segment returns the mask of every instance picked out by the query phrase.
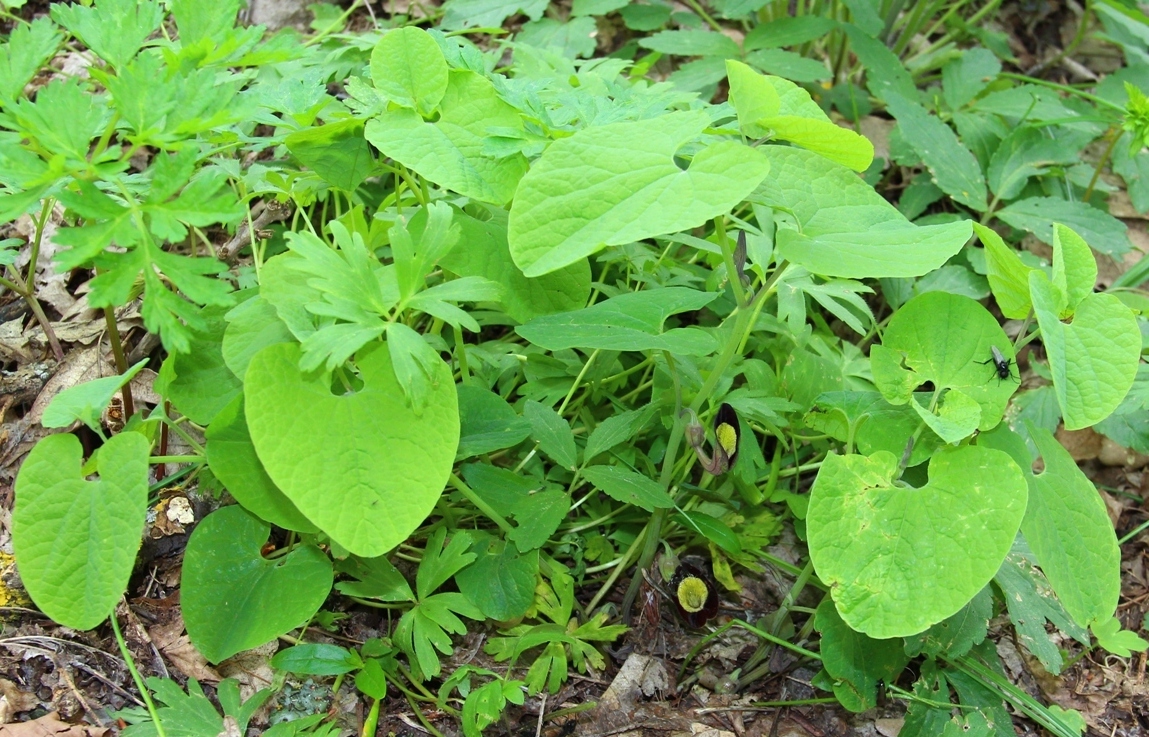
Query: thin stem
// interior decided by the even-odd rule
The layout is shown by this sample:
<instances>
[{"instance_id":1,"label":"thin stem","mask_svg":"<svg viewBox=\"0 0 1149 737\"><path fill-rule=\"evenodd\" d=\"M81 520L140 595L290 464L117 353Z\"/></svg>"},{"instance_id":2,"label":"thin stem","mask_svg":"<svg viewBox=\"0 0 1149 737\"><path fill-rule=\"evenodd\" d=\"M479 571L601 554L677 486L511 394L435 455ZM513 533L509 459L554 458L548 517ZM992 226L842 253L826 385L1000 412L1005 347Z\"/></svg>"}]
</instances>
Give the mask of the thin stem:
<instances>
[{"instance_id":1,"label":"thin stem","mask_svg":"<svg viewBox=\"0 0 1149 737\"><path fill-rule=\"evenodd\" d=\"M721 249L723 258L727 271L727 277L733 291L738 305L743 305L745 301L745 291L742 285L740 276L737 271L734 261L733 249L726 234L725 223L725 216L721 215L714 219L715 231L718 237L718 244Z\"/></svg>"},{"instance_id":2,"label":"thin stem","mask_svg":"<svg viewBox=\"0 0 1149 737\"><path fill-rule=\"evenodd\" d=\"M802 656L816 660L820 662L821 658L819 654L798 646L739 619L734 619L732 623L762 638Z\"/></svg>"},{"instance_id":3,"label":"thin stem","mask_svg":"<svg viewBox=\"0 0 1149 737\"><path fill-rule=\"evenodd\" d=\"M116 322L113 308L109 306L103 310L109 338L118 373L122 375L126 373L128 369L127 362ZM121 390L122 394L125 421L135 414L133 397L129 381L124 384Z\"/></svg>"},{"instance_id":4,"label":"thin stem","mask_svg":"<svg viewBox=\"0 0 1149 737\"><path fill-rule=\"evenodd\" d=\"M1098 162L1088 186L1083 195L1082 200L1088 202L1100 177L1102 171L1107 164L1116 144L1120 138L1120 129L1111 128L1109 132L1109 142L1102 156Z\"/></svg>"},{"instance_id":5,"label":"thin stem","mask_svg":"<svg viewBox=\"0 0 1149 737\"><path fill-rule=\"evenodd\" d=\"M151 696L136 666L119 627L114 611L109 618L117 644L132 677L144 701L158 736L167 737L164 729Z\"/></svg>"},{"instance_id":6,"label":"thin stem","mask_svg":"<svg viewBox=\"0 0 1149 737\"><path fill-rule=\"evenodd\" d=\"M497 525L505 533L513 532L514 527L453 472L450 477L450 483L481 512Z\"/></svg>"}]
</instances>

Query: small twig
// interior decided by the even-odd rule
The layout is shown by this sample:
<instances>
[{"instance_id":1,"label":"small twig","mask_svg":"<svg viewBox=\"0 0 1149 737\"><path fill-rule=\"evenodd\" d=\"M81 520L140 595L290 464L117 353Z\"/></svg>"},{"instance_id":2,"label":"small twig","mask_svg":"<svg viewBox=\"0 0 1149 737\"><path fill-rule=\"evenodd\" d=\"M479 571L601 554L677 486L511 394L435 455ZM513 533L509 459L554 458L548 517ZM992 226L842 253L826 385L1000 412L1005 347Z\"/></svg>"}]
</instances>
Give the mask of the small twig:
<instances>
[{"instance_id":1,"label":"small twig","mask_svg":"<svg viewBox=\"0 0 1149 737\"><path fill-rule=\"evenodd\" d=\"M541 737L542 729L544 721L548 692L543 690L542 699L540 707L536 730L535 737Z\"/></svg>"},{"instance_id":2,"label":"small twig","mask_svg":"<svg viewBox=\"0 0 1149 737\"><path fill-rule=\"evenodd\" d=\"M77 687L66 665L58 659L54 660L56 669L88 715L94 718L100 727L106 728L107 725L102 718L99 713L92 709L91 705L87 701L83 694Z\"/></svg>"},{"instance_id":3,"label":"small twig","mask_svg":"<svg viewBox=\"0 0 1149 737\"><path fill-rule=\"evenodd\" d=\"M286 204L275 201L258 202L252 209L252 213L257 213L249 228L247 223L241 223L233 237L219 249L218 256L220 260L230 264L236 259L240 250L253 242L253 231L256 237L260 237L260 230L273 222L285 220L290 214L290 207Z\"/></svg>"}]
</instances>

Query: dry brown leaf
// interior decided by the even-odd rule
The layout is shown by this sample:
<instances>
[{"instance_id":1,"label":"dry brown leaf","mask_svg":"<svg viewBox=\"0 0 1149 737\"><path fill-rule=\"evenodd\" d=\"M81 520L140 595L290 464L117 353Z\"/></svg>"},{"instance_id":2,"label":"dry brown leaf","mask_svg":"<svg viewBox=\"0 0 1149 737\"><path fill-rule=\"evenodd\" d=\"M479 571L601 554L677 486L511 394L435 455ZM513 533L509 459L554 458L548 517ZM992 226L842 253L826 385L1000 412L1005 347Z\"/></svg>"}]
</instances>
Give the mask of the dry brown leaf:
<instances>
[{"instance_id":1,"label":"dry brown leaf","mask_svg":"<svg viewBox=\"0 0 1149 737\"><path fill-rule=\"evenodd\" d=\"M1056 434L1056 438L1069 453L1074 461L1091 460L1097 458L1101 450L1103 437L1090 428L1071 431L1060 428Z\"/></svg>"},{"instance_id":2,"label":"dry brown leaf","mask_svg":"<svg viewBox=\"0 0 1149 737\"><path fill-rule=\"evenodd\" d=\"M189 638L184 632L185 627L182 617L177 617L167 624L149 628L148 632L154 644L173 667L189 678L194 678L202 683L218 683L224 678L214 669L191 643Z\"/></svg>"},{"instance_id":3,"label":"dry brown leaf","mask_svg":"<svg viewBox=\"0 0 1149 737\"><path fill-rule=\"evenodd\" d=\"M56 711L32 721L7 724L0 727L0 737L102 737L109 734L109 729L82 724L75 725L59 720Z\"/></svg>"},{"instance_id":4,"label":"dry brown leaf","mask_svg":"<svg viewBox=\"0 0 1149 737\"><path fill-rule=\"evenodd\" d=\"M241 696L245 701L256 692L271 685L274 678L274 672L269 663L272 656L277 652L279 644L276 639L262 646L239 654L218 665L218 672L226 678L234 678L239 682Z\"/></svg>"},{"instance_id":5,"label":"dry brown leaf","mask_svg":"<svg viewBox=\"0 0 1149 737\"><path fill-rule=\"evenodd\" d=\"M35 400L31 409L24 419L30 422L39 422L44 410L54 397L62 391L87 381L116 374L114 363L107 356L103 356L99 346L86 349L69 351L56 373L48 381Z\"/></svg>"}]
</instances>

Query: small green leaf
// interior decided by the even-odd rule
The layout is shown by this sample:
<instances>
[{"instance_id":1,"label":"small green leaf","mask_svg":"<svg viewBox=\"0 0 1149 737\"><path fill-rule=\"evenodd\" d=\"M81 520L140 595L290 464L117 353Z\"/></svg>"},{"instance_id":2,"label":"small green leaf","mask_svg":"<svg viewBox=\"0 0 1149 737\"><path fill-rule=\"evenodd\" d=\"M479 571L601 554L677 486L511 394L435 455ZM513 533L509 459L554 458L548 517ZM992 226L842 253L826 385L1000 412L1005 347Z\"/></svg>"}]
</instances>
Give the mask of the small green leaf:
<instances>
[{"instance_id":1,"label":"small green leaf","mask_svg":"<svg viewBox=\"0 0 1149 737\"><path fill-rule=\"evenodd\" d=\"M673 500L661 485L647 477L620 466L593 466L583 469L582 475L585 479L611 497L621 502L632 504L652 513L655 508L669 508L674 506Z\"/></svg>"},{"instance_id":2,"label":"small green leaf","mask_svg":"<svg viewBox=\"0 0 1149 737\"><path fill-rule=\"evenodd\" d=\"M895 93L888 93L884 98L889 110L898 121L900 134L918 153L933 176L938 186L955 200L980 212L986 210L987 190L980 166L968 149L963 146L952 129L937 117L929 114L922 106Z\"/></svg>"},{"instance_id":3,"label":"small green leaf","mask_svg":"<svg viewBox=\"0 0 1149 737\"><path fill-rule=\"evenodd\" d=\"M126 589L141 540L140 534L147 511L148 465L149 443L141 434L125 431L103 444L95 458L98 481L86 481L81 467L82 449L79 440L71 434L51 435L39 441L22 464L15 483L16 502L12 517L12 540L23 583L34 602L45 614L64 626L82 630L92 629L108 617Z\"/></svg>"},{"instance_id":4,"label":"small green leaf","mask_svg":"<svg viewBox=\"0 0 1149 737\"><path fill-rule=\"evenodd\" d=\"M1084 735L1088 726L1084 716L1078 711L1074 709L1065 709L1056 704L1050 704L1047 708L1052 715L1059 721L1066 726L1075 731L1080 735Z\"/></svg>"},{"instance_id":5,"label":"small green leaf","mask_svg":"<svg viewBox=\"0 0 1149 737\"><path fill-rule=\"evenodd\" d=\"M665 350L677 354L706 355L714 351L717 345L712 335L695 328L674 328L663 331L664 323L670 315L701 309L717 297L717 293L697 291L683 287L666 287L622 294L580 310L539 317L515 329L517 333L536 345L554 351L574 347L610 350Z\"/></svg>"},{"instance_id":6,"label":"small green leaf","mask_svg":"<svg viewBox=\"0 0 1149 737\"><path fill-rule=\"evenodd\" d=\"M883 347L905 357L905 365L917 374L911 383L933 382L936 390L957 390L975 401L982 410L976 426L982 430L991 429L1000 422L1009 399L1018 386L1014 382L998 378L990 365L982 364L992 359L992 349L996 347L1007 359L1013 360L1012 344L994 317L977 302L967 297L940 292L927 292L906 303L891 319L884 335ZM898 370L885 360L873 364L876 385L884 391L902 380L889 372ZM891 403L899 403L897 395L886 395Z\"/></svg>"},{"instance_id":7,"label":"small green leaf","mask_svg":"<svg viewBox=\"0 0 1149 737\"><path fill-rule=\"evenodd\" d=\"M1060 223L1074 230L1098 251L1112 257L1118 258L1132 250L1125 224L1116 218L1084 202L1067 200L1051 197L1032 197L1013 203L997 212L996 217L1014 227L1029 231L1045 242L1053 244L1053 223Z\"/></svg>"},{"instance_id":8,"label":"small green leaf","mask_svg":"<svg viewBox=\"0 0 1149 737\"><path fill-rule=\"evenodd\" d=\"M1091 629L1100 646L1106 650L1120 657L1130 657L1133 652L1143 652L1149 649L1149 643L1131 631L1121 629L1121 622L1115 616L1094 624Z\"/></svg>"},{"instance_id":9,"label":"small green leaf","mask_svg":"<svg viewBox=\"0 0 1149 737\"><path fill-rule=\"evenodd\" d=\"M371 75L376 88L390 100L401 106L415 109L420 115L430 115L442 101L448 87L448 66L439 45L424 29L408 26L387 31L376 45L371 54Z\"/></svg>"},{"instance_id":10,"label":"small green leaf","mask_svg":"<svg viewBox=\"0 0 1149 737\"><path fill-rule=\"evenodd\" d=\"M466 627L456 614L473 619L483 619L483 613L461 593L447 592L428 597L404 614L396 627L393 639L398 646L408 657L414 669L415 675L424 679L438 676L442 670L436 651L449 655L453 650L450 634L460 635L466 633Z\"/></svg>"},{"instance_id":11,"label":"small green leaf","mask_svg":"<svg viewBox=\"0 0 1149 737\"><path fill-rule=\"evenodd\" d=\"M145 359L131 367L123 374L96 379L65 389L55 396L44 410L41 420L42 426L50 428L67 427L77 420L82 422L94 431L98 431L101 426L100 416L117 392L125 385L149 362Z\"/></svg>"},{"instance_id":12,"label":"small green leaf","mask_svg":"<svg viewBox=\"0 0 1149 737\"><path fill-rule=\"evenodd\" d=\"M640 39L639 46L665 54L684 56L718 56L724 58L733 58L742 55L737 43L723 33L701 30L668 30Z\"/></svg>"},{"instance_id":13,"label":"small green leaf","mask_svg":"<svg viewBox=\"0 0 1149 737\"><path fill-rule=\"evenodd\" d=\"M245 378L245 413L254 446L269 476L305 516L350 552L367 557L381 555L406 539L424 521L440 497L455 458L459 435L457 396L450 369L442 361L421 416L416 414L404 399L386 345L375 344L359 354L357 364L364 387L356 393L336 397L322 377L305 375L299 369L300 348L293 344L277 344L263 349L253 357Z\"/></svg>"},{"instance_id":14,"label":"small green leaf","mask_svg":"<svg viewBox=\"0 0 1149 737\"><path fill-rule=\"evenodd\" d=\"M339 675L351 672L362 666L362 662L358 655L348 649L331 644L305 643L280 650L271 660L272 667L291 673L322 676Z\"/></svg>"},{"instance_id":15,"label":"small green leaf","mask_svg":"<svg viewBox=\"0 0 1149 737\"><path fill-rule=\"evenodd\" d=\"M359 120L346 120L295 132L286 137L284 142L293 155L303 164L314 171L328 183L346 192L353 192L374 169L375 164L370 147L363 136L364 124Z\"/></svg>"},{"instance_id":16,"label":"small green leaf","mask_svg":"<svg viewBox=\"0 0 1149 737\"><path fill-rule=\"evenodd\" d=\"M909 659L903 650L901 641L896 639L878 640L853 630L841 619L830 598L825 597L817 610L815 625L822 636L821 645L822 664L828 674L839 682L834 684L834 692L844 707L857 714L877 706L877 687L880 682L894 682Z\"/></svg>"},{"instance_id":17,"label":"small green leaf","mask_svg":"<svg viewBox=\"0 0 1149 737\"><path fill-rule=\"evenodd\" d=\"M550 490L532 494L521 501L516 507L513 513L517 524L516 528L506 536L522 552L531 551L542 547L565 519L571 504L569 495L560 490Z\"/></svg>"},{"instance_id":18,"label":"small green leaf","mask_svg":"<svg viewBox=\"0 0 1149 737\"><path fill-rule=\"evenodd\" d=\"M187 352L170 354L165 363L171 365L172 376L162 393L179 411L198 424L206 426L211 423L217 414L243 391L243 383L226 365L222 351L222 341L227 325L224 318L229 309L223 307L208 307L201 311L202 328L192 333Z\"/></svg>"},{"instance_id":19,"label":"small green leaf","mask_svg":"<svg viewBox=\"0 0 1149 737\"><path fill-rule=\"evenodd\" d=\"M51 6L51 18L83 41L85 45L118 70L138 52L151 34L157 30L164 16L164 8L160 3L147 0L100 0L97 8L68 4Z\"/></svg>"},{"instance_id":20,"label":"small green leaf","mask_svg":"<svg viewBox=\"0 0 1149 737\"><path fill-rule=\"evenodd\" d=\"M384 699L387 694L387 681L381 665L378 659L371 658L366 660L362 668L355 676L355 688L370 698L378 700Z\"/></svg>"},{"instance_id":21,"label":"small green leaf","mask_svg":"<svg viewBox=\"0 0 1149 737\"><path fill-rule=\"evenodd\" d=\"M218 663L239 652L259 646L305 623L320 607L330 592L333 578L331 561L313 544L299 544L284 556L271 560L262 557L261 548L268 538L270 528L240 508L233 506L219 509L200 522L188 542L181 582L182 606L189 637L198 650L212 663Z\"/></svg>"},{"instance_id":22,"label":"small green leaf","mask_svg":"<svg viewBox=\"0 0 1149 737\"><path fill-rule=\"evenodd\" d=\"M961 57L950 62L942 68L943 96L951 110L956 111L963 107L985 88L1001 72L1001 63L989 49L977 47L963 51Z\"/></svg>"},{"instance_id":23,"label":"small green leaf","mask_svg":"<svg viewBox=\"0 0 1149 737\"><path fill-rule=\"evenodd\" d=\"M457 389L461 427L461 433L457 458L467 458L514 446L526 439L531 433L531 425L529 421L519 416L507 402L495 393L475 385L459 385Z\"/></svg>"},{"instance_id":24,"label":"small green leaf","mask_svg":"<svg viewBox=\"0 0 1149 737\"><path fill-rule=\"evenodd\" d=\"M1072 230L1060 224L1054 224L1053 249L1053 268L1052 281L1065 296L1067 301L1063 316L1072 314L1083 300L1094 292L1098 273L1096 261L1087 243Z\"/></svg>"},{"instance_id":25,"label":"small green leaf","mask_svg":"<svg viewBox=\"0 0 1149 737\"><path fill-rule=\"evenodd\" d=\"M279 318L276 307L261 294L245 300L225 314L227 325L222 339L221 350L224 362L236 377L243 379L252 356L264 347L274 344L294 342L293 334L284 321ZM269 270L265 264L265 281Z\"/></svg>"},{"instance_id":26,"label":"small green leaf","mask_svg":"<svg viewBox=\"0 0 1149 737\"><path fill-rule=\"evenodd\" d=\"M527 277L534 277L560 269L604 248L692 228L724 213L747 197L769 172L769 164L759 151L729 140L711 144L695 153L687 169L681 169L674 159L681 147L701 134L710 121L703 111L670 113L654 119L589 127L551 144L518 185L510 213L508 237L512 256Z\"/></svg>"},{"instance_id":27,"label":"small green leaf","mask_svg":"<svg viewBox=\"0 0 1149 737\"><path fill-rule=\"evenodd\" d=\"M958 612L991 580L1007 554L1025 513L1027 490L1022 472L1007 454L995 450L966 446L939 450L930 460L928 484L916 489L895 484L893 477L899 463L895 455L881 450L870 457L828 455L812 488L806 523L812 562L821 580L829 586L840 616L854 629L878 638L914 635Z\"/></svg>"},{"instance_id":28,"label":"small green leaf","mask_svg":"<svg viewBox=\"0 0 1149 737\"><path fill-rule=\"evenodd\" d=\"M532 603L539 569L539 555L537 551L520 553L516 546L484 533L475 533L476 540L470 551L477 556L471 564L454 575L461 593L481 610L484 616L499 621L509 621L523 616Z\"/></svg>"},{"instance_id":29,"label":"small green leaf","mask_svg":"<svg viewBox=\"0 0 1149 737\"><path fill-rule=\"evenodd\" d=\"M1109 416L1119 405L1133 383L1140 358L1141 338L1134 315L1118 298L1110 294L1090 294L1078 304L1071 323L1067 324L1059 319L1061 305L1067 300L1041 271L1034 270L1028 277L1035 312L1049 360L1049 366L1067 430L1075 430L1090 426Z\"/></svg>"},{"instance_id":30,"label":"small green leaf","mask_svg":"<svg viewBox=\"0 0 1149 737\"><path fill-rule=\"evenodd\" d=\"M1033 269L1025 265L1015 251L1007 246L996 232L985 226L976 223L972 227L985 248L988 281L999 307L1005 317L1013 319L1025 319L1033 308L1029 292L1028 273Z\"/></svg>"},{"instance_id":31,"label":"small green leaf","mask_svg":"<svg viewBox=\"0 0 1149 737\"><path fill-rule=\"evenodd\" d=\"M568 422L552 409L532 400L528 400L524 406L523 416L531 425L531 436L539 445L540 449L559 465L564 468L573 470L577 464L577 448L575 444L573 434Z\"/></svg>"},{"instance_id":32,"label":"small green leaf","mask_svg":"<svg viewBox=\"0 0 1149 737\"><path fill-rule=\"evenodd\" d=\"M678 523L684 528L700 534L727 553L733 556L739 556L742 552L742 547L737 535L722 521L705 513L680 511L676 516Z\"/></svg>"},{"instance_id":33,"label":"small green leaf","mask_svg":"<svg viewBox=\"0 0 1149 737\"><path fill-rule=\"evenodd\" d=\"M977 430L981 417L981 408L977 401L959 389L952 389L945 393L937 413L932 412L911 397L911 405L931 430L946 443L954 444L971 435Z\"/></svg>"},{"instance_id":34,"label":"small green leaf","mask_svg":"<svg viewBox=\"0 0 1149 737\"><path fill-rule=\"evenodd\" d=\"M403 575L383 556L372 558L360 558L356 556L351 556L337 563L338 572L351 576L357 580L349 581L341 581L335 585L336 590L345 595L366 598L374 598L383 601L415 601L415 596Z\"/></svg>"},{"instance_id":35,"label":"small green leaf","mask_svg":"<svg viewBox=\"0 0 1149 737\"><path fill-rule=\"evenodd\" d=\"M61 35L55 25L47 18L42 16L29 23L16 24L6 42L0 48L0 99L9 104L20 96L24 88L37 72L54 53L61 40Z\"/></svg>"},{"instance_id":36,"label":"small green leaf","mask_svg":"<svg viewBox=\"0 0 1149 737\"><path fill-rule=\"evenodd\" d=\"M522 130L522 121L519 112L502 100L490 80L472 71L452 70L449 76L438 119L429 123L415 110L400 108L387 111L366 123L365 138L386 156L396 160L434 183L480 201L501 205L510 200L528 167L525 157L520 152L503 158L488 155L483 151L491 128Z\"/></svg>"},{"instance_id":37,"label":"small green leaf","mask_svg":"<svg viewBox=\"0 0 1149 737\"><path fill-rule=\"evenodd\" d=\"M654 406L650 405L644 409L621 412L605 419L597 425L588 437L583 457L588 461L593 459L598 455L634 437L652 419Z\"/></svg>"},{"instance_id":38,"label":"small green leaf","mask_svg":"<svg viewBox=\"0 0 1149 737\"><path fill-rule=\"evenodd\" d=\"M427 599L436 590L460 570L475 560L476 554L468 551L473 539L467 531L458 531L453 534L445 549L443 545L447 534L445 528L439 528L428 541L416 575L416 590L420 601Z\"/></svg>"},{"instance_id":39,"label":"small green leaf","mask_svg":"<svg viewBox=\"0 0 1149 737\"><path fill-rule=\"evenodd\" d=\"M820 38L836 27L835 21L829 18L815 15L802 15L777 18L767 23L759 23L747 34L743 43L744 49L748 52L761 49L788 47L797 45Z\"/></svg>"}]
</instances>

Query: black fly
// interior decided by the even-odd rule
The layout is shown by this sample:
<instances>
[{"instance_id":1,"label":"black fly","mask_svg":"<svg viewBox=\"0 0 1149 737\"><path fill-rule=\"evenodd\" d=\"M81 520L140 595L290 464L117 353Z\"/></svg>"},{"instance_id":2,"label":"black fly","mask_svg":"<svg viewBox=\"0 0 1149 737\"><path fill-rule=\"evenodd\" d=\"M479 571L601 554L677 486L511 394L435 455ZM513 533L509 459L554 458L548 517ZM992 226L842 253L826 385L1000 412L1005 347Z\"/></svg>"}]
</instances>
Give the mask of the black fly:
<instances>
[{"instance_id":1,"label":"black fly","mask_svg":"<svg viewBox=\"0 0 1149 737\"><path fill-rule=\"evenodd\" d=\"M994 368L994 372L1000 381L1007 379L1014 379L1011 367L1013 362L1012 359L1006 358L996 346L991 346L991 358L980 363L984 365L992 363ZM1015 380L1020 381L1019 376Z\"/></svg>"}]
</instances>

